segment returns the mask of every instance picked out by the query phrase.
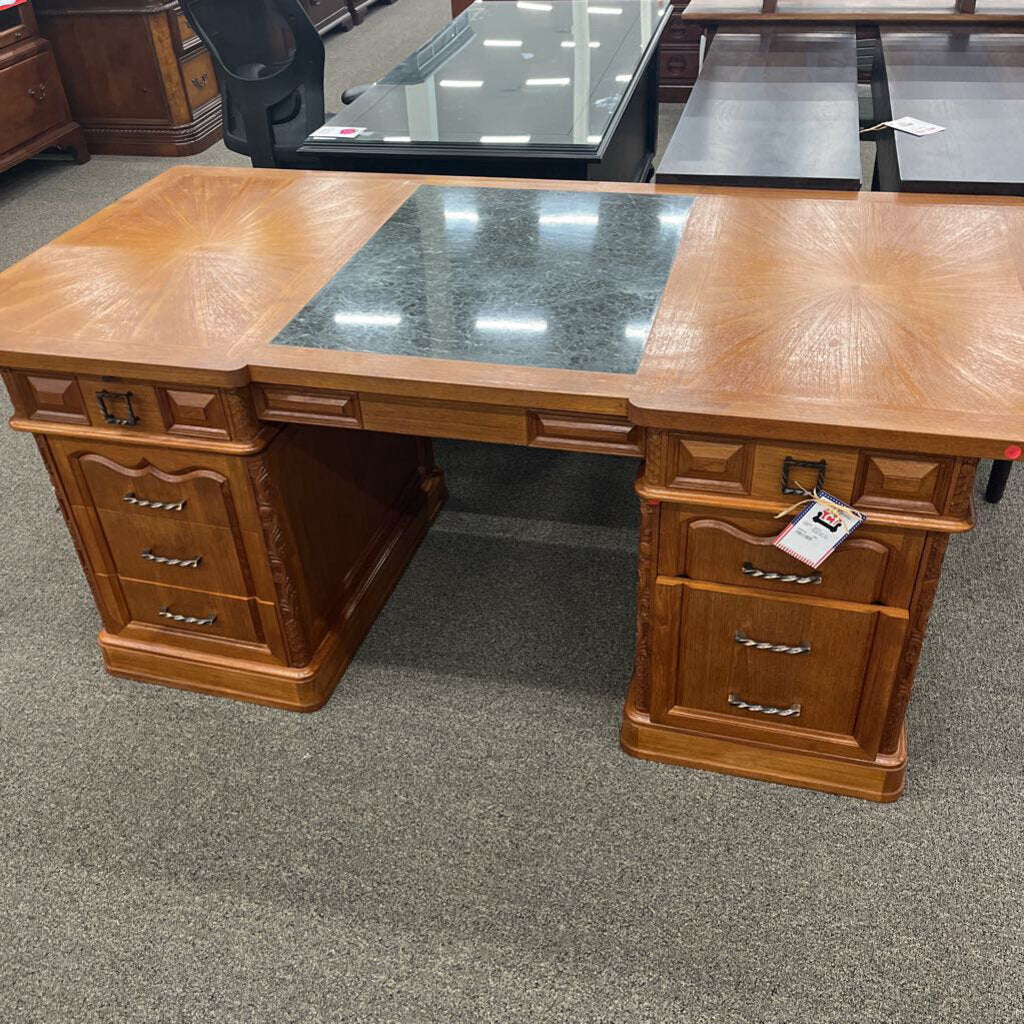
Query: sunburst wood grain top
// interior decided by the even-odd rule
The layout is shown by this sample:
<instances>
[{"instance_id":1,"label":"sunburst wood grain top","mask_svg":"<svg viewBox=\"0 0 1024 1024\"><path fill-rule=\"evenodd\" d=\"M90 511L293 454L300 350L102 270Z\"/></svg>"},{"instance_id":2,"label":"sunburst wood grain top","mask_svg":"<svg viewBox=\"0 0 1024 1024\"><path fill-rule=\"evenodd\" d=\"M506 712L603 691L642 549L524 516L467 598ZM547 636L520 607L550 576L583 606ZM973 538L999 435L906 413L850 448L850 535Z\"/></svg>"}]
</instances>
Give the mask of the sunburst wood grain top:
<instances>
[{"instance_id":1,"label":"sunburst wood grain top","mask_svg":"<svg viewBox=\"0 0 1024 1024\"><path fill-rule=\"evenodd\" d=\"M641 424L987 456L1024 437L1024 202L860 194L838 196L782 191L430 178L178 166L0 275L0 365L234 387L253 381L529 407L570 408L631 416ZM698 194L638 373L629 375L273 346L275 335L422 183L459 183L495 187Z\"/></svg>"}]
</instances>

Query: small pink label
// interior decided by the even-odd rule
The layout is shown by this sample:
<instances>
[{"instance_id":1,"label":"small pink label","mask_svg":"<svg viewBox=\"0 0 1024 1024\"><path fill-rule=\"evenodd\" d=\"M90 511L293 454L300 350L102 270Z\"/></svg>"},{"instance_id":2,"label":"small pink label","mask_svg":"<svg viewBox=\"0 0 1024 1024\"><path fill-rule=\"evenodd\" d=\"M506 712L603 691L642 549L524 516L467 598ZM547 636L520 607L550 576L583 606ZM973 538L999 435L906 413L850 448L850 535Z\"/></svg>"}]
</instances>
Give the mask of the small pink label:
<instances>
[{"instance_id":1,"label":"small pink label","mask_svg":"<svg viewBox=\"0 0 1024 1024\"><path fill-rule=\"evenodd\" d=\"M1020 458L1022 454L1022 449L1020 445L1013 444L1008 446L1004 449L1004 455L1007 460L1016 460Z\"/></svg>"}]
</instances>

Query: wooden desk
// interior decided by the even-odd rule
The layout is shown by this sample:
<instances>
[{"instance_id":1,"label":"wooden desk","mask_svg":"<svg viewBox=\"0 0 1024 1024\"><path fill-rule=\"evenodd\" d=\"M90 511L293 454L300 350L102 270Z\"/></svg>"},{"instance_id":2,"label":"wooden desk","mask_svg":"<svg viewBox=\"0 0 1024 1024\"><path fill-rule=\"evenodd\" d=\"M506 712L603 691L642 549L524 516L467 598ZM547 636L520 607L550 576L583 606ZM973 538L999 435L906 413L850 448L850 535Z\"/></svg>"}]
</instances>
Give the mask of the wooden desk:
<instances>
[{"instance_id":1,"label":"wooden desk","mask_svg":"<svg viewBox=\"0 0 1024 1024\"><path fill-rule=\"evenodd\" d=\"M763 191L697 195L673 187L429 179L177 166L0 275L0 363L15 409L12 426L34 433L104 622L99 644L111 673L303 711L323 705L443 501L445 488L427 439L435 435L642 458L637 659L622 731L622 746L635 755L885 801L901 793L906 756L902 723L948 536L972 527L972 485L978 457L998 457L1024 437L1024 362L1019 357L1024 309L1024 206L1010 201ZM791 483L823 485L866 511L869 522L815 574L772 547L787 464ZM392 259L395 307L376 305L343 285L373 272ZM658 313L645 343L655 290L600 306L601 296L667 274ZM488 293L459 283L489 270L493 246L520 248ZM794 658L736 643L738 631L758 641L811 646ZM667 261L652 269L637 256L641 245L665 258L668 237Z\"/></svg>"},{"instance_id":2,"label":"wooden desk","mask_svg":"<svg viewBox=\"0 0 1024 1024\"><path fill-rule=\"evenodd\" d=\"M1024 0L693 0L681 17L708 25L742 21L771 22L805 22L922 25L955 24L966 26L1001 24L1024 21Z\"/></svg>"},{"instance_id":3,"label":"wooden desk","mask_svg":"<svg viewBox=\"0 0 1024 1024\"><path fill-rule=\"evenodd\" d=\"M944 192L1024 196L1024 31L965 30L909 32L883 29L881 35L883 60L878 63L873 90L879 121L909 115L945 127L945 131L920 138L892 130L877 134L877 163L880 188L893 191Z\"/></svg>"},{"instance_id":4,"label":"wooden desk","mask_svg":"<svg viewBox=\"0 0 1024 1024\"><path fill-rule=\"evenodd\" d=\"M856 36L851 26L828 31L796 31L768 27L751 31L720 30L715 37L695 87L654 177L657 182L722 184L858 190L861 184Z\"/></svg>"},{"instance_id":5,"label":"wooden desk","mask_svg":"<svg viewBox=\"0 0 1024 1024\"><path fill-rule=\"evenodd\" d=\"M300 151L328 169L602 180L641 181L649 177L657 144L658 80L658 43L672 16L672 8L660 0L619 0L613 5L596 5L577 0L523 6L501 0L475 3L327 123L329 127L359 129L358 136L325 138L312 134Z\"/></svg>"}]
</instances>

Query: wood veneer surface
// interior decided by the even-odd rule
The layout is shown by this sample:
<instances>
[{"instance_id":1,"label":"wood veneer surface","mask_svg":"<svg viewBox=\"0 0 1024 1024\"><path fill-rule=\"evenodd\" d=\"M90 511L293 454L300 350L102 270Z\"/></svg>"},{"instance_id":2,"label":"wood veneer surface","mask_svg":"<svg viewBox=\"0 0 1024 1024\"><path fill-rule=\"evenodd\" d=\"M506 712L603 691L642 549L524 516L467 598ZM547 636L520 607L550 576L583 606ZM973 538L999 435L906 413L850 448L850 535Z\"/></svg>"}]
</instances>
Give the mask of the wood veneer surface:
<instances>
[{"instance_id":1,"label":"wood veneer surface","mask_svg":"<svg viewBox=\"0 0 1024 1024\"><path fill-rule=\"evenodd\" d=\"M431 178L181 166L158 177L0 275L0 364L27 369L67 370L236 387L248 380L520 407L564 408L622 416L629 401L635 421L715 432L994 457L1024 436L1024 368L1020 356L1024 319L1024 204L1017 200L859 194L842 197L801 192L596 183L575 185L580 189L697 195L638 373L609 374L272 346L280 329L421 183L565 189L565 182Z\"/></svg>"}]
</instances>

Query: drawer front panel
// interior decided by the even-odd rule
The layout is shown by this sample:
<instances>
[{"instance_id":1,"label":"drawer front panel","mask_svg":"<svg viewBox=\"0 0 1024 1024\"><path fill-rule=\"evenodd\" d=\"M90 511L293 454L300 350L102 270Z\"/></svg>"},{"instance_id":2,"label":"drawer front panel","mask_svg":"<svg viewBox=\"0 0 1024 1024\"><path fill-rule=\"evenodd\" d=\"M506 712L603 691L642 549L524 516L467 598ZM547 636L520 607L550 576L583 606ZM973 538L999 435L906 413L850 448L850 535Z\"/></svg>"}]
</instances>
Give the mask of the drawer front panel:
<instances>
[{"instance_id":1,"label":"drawer front panel","mask_svg":"<svg viewBox=\"0 0 1024 1024\"><path fill-rule=\"evenodd\" d=\"M266 642L255 601L131 580L121 580L120 585L129 615L129 622L167 629L183 636L227 639L262 644Z\"/></svg>"},{"instance_id":2,"label":"drawer front panel","mask_svg":"<svg viewBox=\"0 0 1024 1024\"><path fill-rule=\"evenodd\" d=\"M219 92L218 83L210 55L204 50L182 62L181 71L190 105L194 112L218 96Z\"/></svg>"},{"instance_id":3,"label":"drawer front panel","mask_svg":"<svg viewBox=\"0 0 1024 1024\"><path fill-rule=\"evenodd\" d=\"M668 44L672 46L698 46L703 33L703 25L693 21L683 20L681 9L677 9L671 17L662 38L662 45Z\"/></svg>"},{"instance_id":4,"label":"drawer front panel","mask_svg":"<svg viewBox=\"0 0 1024 1024\"><path fill-rule=\"evenodd\" d=\"M641 430L624 418L563 412L534 411L529 412L528 422L529 444L533 446L569 450L587 451L605 454L618 454L636 457L642 454Z\"/></svg>"},{"instance_id":5,"label":"drawer front panel","mask_svg":"<svg viewBox=\"0 0 1024 1024\"><path fill-rule=\"evenodd\" d=\"M858 462L858 453L852 450L830 449L813 446L758 444L750 493L756 497L796 500L800 495L788 496L783 492L783 477L788 480L790 487L811 490L818 484L819 475L823 489L847 503L851 500Z\"/></svg>"},{"instance_id":6,"label":"drawer front panel","mask_svg":"<svg viewBox=\"0 0 1024 1024\"><path fill-rule=\"evenodd\" d=\"M224 527L209 526L169 517L141 516L133 513L99 509L99 519L116 571L121 577L242 597L251 596L255 590L238 535Z\"/></svg>"},{"instance_id":7,"label":"drawer front panel","mask_svg":"<svg viewBox=\"0 0 1024 1024\"><path fill-rule=\"evenodd\" d=\"M848 756L874 757L907 627L907 613L887 609L745 592L741 589L687 581L675 584L658 582L655 595L655 642L660 651L652 678L652 718L666 724L775 744L841 753Z\"/></svg>"},{"instance_id":8,"label":"drawer front panel","mask_svg":"<svg viewBox=\"0 0 1024 1024\"><path fill-rule=\"evenodd\" d=\"M246 525L244 519L253 520L239 504L239 497L229 481L227 464L201 455L206 465L186 453L138 450L119 447L83 449L79 442L54 439L51 443L58 460L58 469L67 484L72 503L125 513L144 520L183 521L226 527L241 525L245 528L257 528L258 524Z\"/></svg>"},{"instance_id":9,"label":"drawer front panel","mask_svg":"<svg viewBox=\"0 0 1024 1024\"><path fill-rule=\"evenodd\" d=\"M155 387L148 385L121 381L107 382L92 378L81 378L80 383L88 415L92 426L142 433L164 433L165 425Z\"/></svg>"},{"instance_id":10,"label":"drawer front panel","mask_svg":"<svg viewBox=\"0 0 1024 1024\"><path fill-rule=\"evenodd\" d=\"M934 515L941 514L945 506L953 471L953 459L915 457L881 452L864 452L853 496L859 507Z\"/></svg>"},{"instance_id":11,"label":"drawer front panel","mask_svg":"<svg viewBox=\"0 0 1024 1024\"><path fill-rule=\"evenodd\" d=\"M52 54L46 51L18 62L0 71L0 138L5 149L12 149L68 119L68 112L61 83Z\"/></svg>"},{"instance_id":12,"label":"drawer front panel","mask_svg":"<svg viewBox=\"0 0 1024 1024\"><path fill-rule=\"evenodd\" d=\"M659 83L665 85L692 85L696 79L699 71L699 47L695 45L683 47L660 48L659 53Z\"/></svg>"},{"instance_id":13,"label":"drawer front panel","mask_svg":"<svg viewBox=\"0 0 1024 1024\"><path fill-rule=\"evenodd\" d=\"M661 506L661 534L659 546L659 573L783 593L909 608L924 542L924 533L861 527L816 571L771 545L786 521L764 515L746 514L695 513L684 506L665 504Z\"/></svg>"}]
</instances>

